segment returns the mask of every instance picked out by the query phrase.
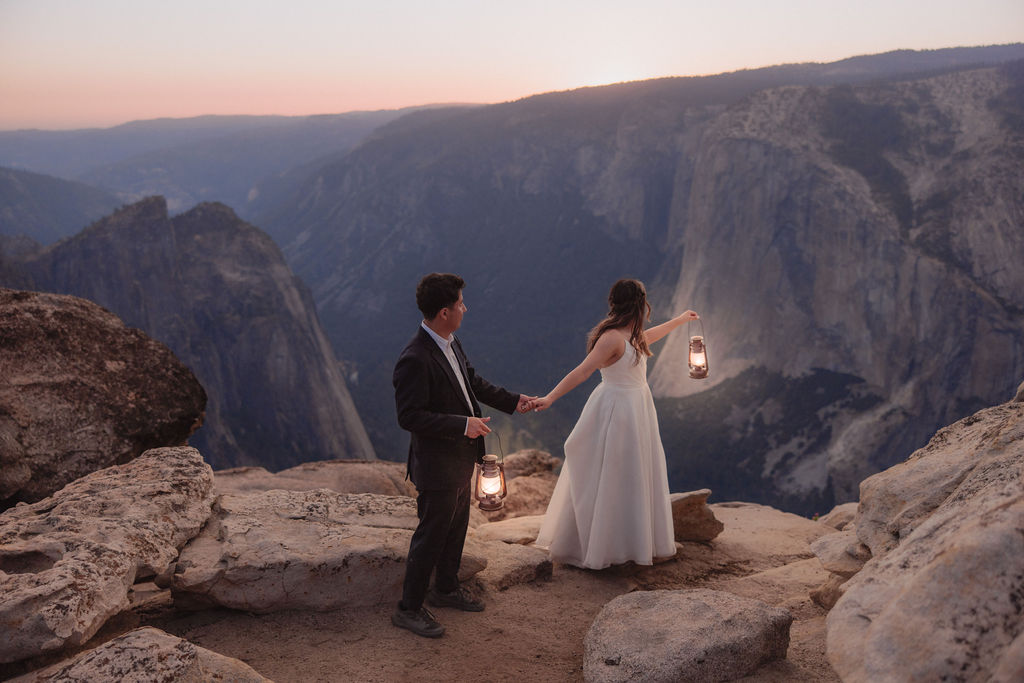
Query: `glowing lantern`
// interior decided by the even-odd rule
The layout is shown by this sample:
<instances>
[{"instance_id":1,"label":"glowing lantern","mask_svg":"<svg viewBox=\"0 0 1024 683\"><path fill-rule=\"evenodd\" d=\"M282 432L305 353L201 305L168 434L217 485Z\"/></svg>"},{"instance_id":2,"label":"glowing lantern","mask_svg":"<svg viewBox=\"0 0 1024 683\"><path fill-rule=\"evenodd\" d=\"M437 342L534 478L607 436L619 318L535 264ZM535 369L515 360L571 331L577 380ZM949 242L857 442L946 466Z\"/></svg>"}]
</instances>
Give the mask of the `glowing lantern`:
<instances>
[{"instance_id":1,"label":"glowing lantern","mask_svg":"<svg viewBox=\"0 0 1024 683\"><path fill-rule=\"evenodd\" d=\"M702 379L707 378L709 370L707 353L707 349L704 340L702 322L701 325L701 335L695 335L690 337L688 358L689 372L690 377L696 379Z\"/></svg>"},{"instance_id":2,"label":"glowing lantern","mask_svg":"<svg viewBox=\"0 0 1024 683\"><path fill-rule=\"evenodd\" d=\"M507 490L503 463L498 461L498 456L491 454L483 456L483 464L477 466L476 477L474 488L474 496L481 510L494 511L502 508L504 499L507 495Z\"/></svg>"}]
</instances>

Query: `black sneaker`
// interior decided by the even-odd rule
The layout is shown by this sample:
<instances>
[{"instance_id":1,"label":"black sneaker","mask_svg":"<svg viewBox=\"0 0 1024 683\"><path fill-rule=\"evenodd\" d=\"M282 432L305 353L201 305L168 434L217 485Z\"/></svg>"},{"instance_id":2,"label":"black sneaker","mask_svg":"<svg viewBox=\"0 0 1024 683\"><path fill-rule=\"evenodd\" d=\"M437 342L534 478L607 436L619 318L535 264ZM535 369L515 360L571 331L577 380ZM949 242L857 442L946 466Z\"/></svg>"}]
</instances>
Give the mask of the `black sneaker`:
<instances>
[{"instance_id":1,"label":"black sneaker","mask_svg":"<svg viewBox=\"0 0 1024 683\"><path fill-rule=\"evenodd\" d=\"M407 629L420 636L431 638L441 637L446 629L438 623L430 611L423 607L417 610L404 610L399 603L391 619L393 624L398 627Z\"/></svg>"},{"instance_id":2,"label":"black sneaker","mask_svg":"<svg viewBox=\"0 0 1024 683\"><path fill-rule=\"evenodd\" d=\"M475 598L464 588L460 586L456 590L449 593L443 593L432 587L427 594L426 601L431 605L437 607L451 607L470 612L482 612L485 608L483 603Z\"/></svg>"}]
</instances>

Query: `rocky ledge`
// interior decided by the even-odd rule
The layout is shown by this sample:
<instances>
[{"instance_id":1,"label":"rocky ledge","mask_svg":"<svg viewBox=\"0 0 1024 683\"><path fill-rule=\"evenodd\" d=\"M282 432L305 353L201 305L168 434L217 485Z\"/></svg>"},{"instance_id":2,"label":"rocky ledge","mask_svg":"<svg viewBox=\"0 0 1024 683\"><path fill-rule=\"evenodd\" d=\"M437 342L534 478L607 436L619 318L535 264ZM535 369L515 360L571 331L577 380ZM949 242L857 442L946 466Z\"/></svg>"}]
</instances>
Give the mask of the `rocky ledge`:
<instances>
[{"instance_id":1,"label":"rocky ledge","mask_svg":"<svg viewBox=\"0 0 1024 683\"><path fill-rule=\"evenodd\" d=\"M33 504L21 504L0 515L0 627L0 663L9 662L85 643L110 617L128 608L128 592L136 580L168 574L182 546L197 534L211 513L213 472L195 449L181 447L150 450L131 462L87 475L50 497Z\"/></svg>"},{"instance_id":2,"label":"rocky ledge","mask_svg":"<svg viewBox=\"0 0 1024 683\"><path fill-rule=\"evenodd\" d=\"M853 577L837 588L840 595L828 617L828 659L844 681L911 680L967 680L1024 681L1024 403L1012 402L979 412L937 432L930 442L902 463L862 481L855 530L842 538L848 560L841 568ZM826 558L838 554L820 547Z\"/></svg>"}]
</instances>

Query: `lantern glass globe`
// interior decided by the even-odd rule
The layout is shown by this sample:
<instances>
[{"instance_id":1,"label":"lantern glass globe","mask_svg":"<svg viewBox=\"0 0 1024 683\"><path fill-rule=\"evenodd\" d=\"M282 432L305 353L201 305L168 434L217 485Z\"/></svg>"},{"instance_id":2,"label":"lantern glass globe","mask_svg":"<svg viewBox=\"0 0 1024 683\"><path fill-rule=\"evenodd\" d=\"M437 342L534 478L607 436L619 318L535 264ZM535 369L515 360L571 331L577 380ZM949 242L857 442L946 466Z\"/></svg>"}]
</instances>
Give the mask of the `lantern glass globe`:
<instances>
[{"instance_id":1,"label":"lantern glass globe","mask_svg":"<svg viewBox=\"0 0 1024 683\"><path fill-rule=\"evenodd\" d=\"M501 481L499 476L485 476L481 478L481 489L484 494L489 495L497 495L501 490Z\"/></svg>"}]
</instances>

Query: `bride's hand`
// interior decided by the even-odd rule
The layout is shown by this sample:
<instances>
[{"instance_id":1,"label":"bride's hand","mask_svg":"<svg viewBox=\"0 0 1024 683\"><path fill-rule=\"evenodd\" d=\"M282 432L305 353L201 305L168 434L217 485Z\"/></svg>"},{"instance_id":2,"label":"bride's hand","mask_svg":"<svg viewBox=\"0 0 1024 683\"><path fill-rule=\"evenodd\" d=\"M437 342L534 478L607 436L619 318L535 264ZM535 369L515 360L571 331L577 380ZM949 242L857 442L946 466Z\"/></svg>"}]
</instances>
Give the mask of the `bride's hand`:
<instances>
[{"instance_id":1,"label":"bride's hand","mask_svg":"<svg viewBox=\"0 0 1024 683\"><path fill-rule=\"evenodd\" d=\"M538 398L533 401L533 408L535 412L539 412L547 409L554 401L546 396L544 397Z\"/></svg>"},{"instance_id":2,"label":"bride's hand","mask_svg":"<svg viewBox=\"0 0 1024 683\"><path fill-rule=\"evenodd\" d=\"M699 319L699 315L695 311L691 310L687 310L676 318L683 322L687 322Z\"/></svg>"}]
</instances>

